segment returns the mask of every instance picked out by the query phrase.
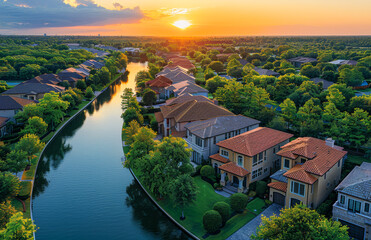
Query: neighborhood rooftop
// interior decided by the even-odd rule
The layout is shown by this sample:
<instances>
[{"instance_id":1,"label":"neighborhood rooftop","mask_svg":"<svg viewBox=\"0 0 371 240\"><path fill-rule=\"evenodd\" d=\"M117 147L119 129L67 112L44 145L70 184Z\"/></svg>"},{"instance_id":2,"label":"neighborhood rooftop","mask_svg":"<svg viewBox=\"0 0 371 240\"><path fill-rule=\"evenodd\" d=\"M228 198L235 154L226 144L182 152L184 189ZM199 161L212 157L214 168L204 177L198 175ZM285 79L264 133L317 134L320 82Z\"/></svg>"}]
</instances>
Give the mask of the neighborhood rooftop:
<instances>
[{"instance_id":1,"label":"neighborhood rooftop","mask_svg":"<svg viewBox=\"0 0 371 240\"><path fill-rule=\"evenodd\" d=\"M287 133L283 132L269 128L263 127L258 128L254 129L231 138L217 143L218 146L228 149L230 149L238 153L248 156L253 156L284 141L292 137L294 135Z\"/></svg>"},{"instance_id":2,"label":"neighborhood rooftop","mask_svg":"<svg viewBox=\"0 0 371 240\"><path fill-rule=\"evenodd\" d=\"M0 96L0 110L8 110L23 109L24 106L33 103L37 103L37 101L27 99L11 96Z\"/></svg>"},{"instance_id":3,"label":"neighborhood rooftop","mask_svg":"<svg viewBox=\"0 0 371 240\"><path fill-rule=\"evenodd\" d=\"M260 123L260 121L240 115L234 116L223 116L201 121L192 122L185 125L186 130L187 129L197 136L202 138L206 138L215 136L240 129L247 126L255 125Z\"/></svg>"}]
</instances>

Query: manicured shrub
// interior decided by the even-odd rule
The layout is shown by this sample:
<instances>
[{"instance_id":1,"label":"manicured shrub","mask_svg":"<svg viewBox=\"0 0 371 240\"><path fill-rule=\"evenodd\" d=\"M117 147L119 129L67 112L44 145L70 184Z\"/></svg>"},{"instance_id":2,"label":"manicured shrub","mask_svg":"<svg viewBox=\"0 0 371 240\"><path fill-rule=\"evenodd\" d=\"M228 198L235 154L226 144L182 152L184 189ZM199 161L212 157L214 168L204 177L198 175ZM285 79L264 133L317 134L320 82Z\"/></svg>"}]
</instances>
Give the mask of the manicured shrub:
<instances>
[{"instance_id":1,"label":"manicured shrub","mask_svg":"<svg viewBox=\"0 0 371 240\"><path fill-rule=\"evenodd\" d=\"M93 89L89 86L89 88L88 86L85 92L85 96L87 99L91 99L94 95Z\"/></svg>"},{"instance_id":2,"label":"manicured shrub","mask_svg":"<svg viewBox=\"0 0 371 240\"><path fill-rule=\"evenodd\" d=\"M151 129L156 132L158 131L158 121L157 123L156 119L153 118L150 122Z\"/></svg>"},{"instance_id":3,"label":"manicured shrub","mask_svg":"<svg viewBox=\"0 0 371 240\"><path fill-rule=\"evenodd\" d=\"M202 177L205 177L211 180L215 180L215 170L210 165L206 165L201 168L200 173Z\"/></svg>"},{"instance_id":4,"label":"manicured shrub","mask_svg":"<svg viewBox=\"0 0 371 240\"><path fill-rule=\"evenodd\" d=\"M249 189L252 191L256 191L256 188L257 182L254 182L249 185Z\"/></svg>"},{"instance_id":5,"label":"manicured shrub","mask_svg":"<svg viewBox=\"0 0 371 240\"><path fill-rule=\"evenodd\" d=\"M196 176L200 175L201 168L204 167L202 165L198 165L195 170L194 176Z\"/></svg>"},{"instance_id":6,"label":"manicured shrub","mask_svg":"<svg viewBox=\"0 0 371 240\"><path fill-rule=\"evenodd\" d=\"M218 212L222 218L222 225L223 227L228 220L230 216L230 214L231 208L229 204L225 202L218 202L214 204L213 209L214 210Z\"/></svg>"},{"instance_id":7,"label":"manicured shrub","mask_svg":"<svg viewBox=\"0 0 371 240\"><path fill-rule=\"evenodd\" d=\"M230 198L230 203L231 207L234 211L241 212L245 209L247 205L248 199L247 195L246 195L242 193L235 193L237 194L233 194Z\"/></svg>"},{"instance_id":8,"label":"manicured shrub","mask_svg":"<svg viewBox=\"0 0 371 240\"><path fill-rule=\"evenodd\" d=\"M256 188L256 194L261 198L263 198L265 193L267 189L267 183L263 181L257 181Z\"/></svg>"},{"instance_id":9,"label":"manicured shrub","mask_svg":"<svg viewBox=\"0 0 371 240\"><path fill-rule=\"evenodd\" d=\"M212 210L210 210L206 212L205 213L203 216L203 225L205 229L208 233L214 233L218 231L222 225L222 218L218 211Z\"/></svg>"}]
</instances>

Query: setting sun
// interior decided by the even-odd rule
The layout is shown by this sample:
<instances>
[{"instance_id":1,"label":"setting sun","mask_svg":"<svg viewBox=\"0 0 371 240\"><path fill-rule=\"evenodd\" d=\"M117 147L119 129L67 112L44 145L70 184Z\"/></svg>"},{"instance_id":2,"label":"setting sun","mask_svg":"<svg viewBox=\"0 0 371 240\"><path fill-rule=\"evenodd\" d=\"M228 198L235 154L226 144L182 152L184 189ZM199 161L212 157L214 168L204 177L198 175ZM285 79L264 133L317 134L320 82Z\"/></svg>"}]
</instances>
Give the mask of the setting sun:
<instances>
[{"instance_id":1,"label":"setting sun","mask_svg":"<svg viewBox=\"0 0 371 240\"><path fill-rule=\"evenodd\" d=\"M174 22L172 25L181 29L185 29L192 25L190 22L191 21L185 20L181 20Z\"/></svg>"}]
</instances>

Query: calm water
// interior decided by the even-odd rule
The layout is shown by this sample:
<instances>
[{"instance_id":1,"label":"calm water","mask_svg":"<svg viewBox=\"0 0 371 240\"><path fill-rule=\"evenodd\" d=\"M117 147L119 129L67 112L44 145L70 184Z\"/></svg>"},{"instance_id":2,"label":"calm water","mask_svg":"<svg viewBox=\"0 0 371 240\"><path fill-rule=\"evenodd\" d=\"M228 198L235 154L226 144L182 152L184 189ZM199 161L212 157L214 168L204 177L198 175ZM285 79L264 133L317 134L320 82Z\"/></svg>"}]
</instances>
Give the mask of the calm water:
<instances>
[{"instance_id":1,"label":"calm water","mask_svg":"<svg viewBox=\"0 0 371 240\"><path fill-rule=\"evenodd\" d=\"M33 196L33 214L35 222L39 229L36 234L36 240L88 240L133 239L187 239L188 237L183 233L163 214L152 203L136 183L128 170L122 167L121 160L123 153L121 144L121 130L122 126L121 111L121 94L125 87L135 88L134 78L137 72L145 68L146 64L132 63L127 67L130 72L127 82L119 82L114 84L97 98L89 107L66 126L47 148L43 155L38 168Z\"/></svg>"},{"instance_id":2,"label":"calm water","mask_svg":"<svg viewBox=\"0 0 371 240\"><path fill-rule=\"evenodd\" d=\"M12 80L7 80L6 83L10 86L15 86L21 83L22 82L24 81Z\"/></svg>"}]
</instances>

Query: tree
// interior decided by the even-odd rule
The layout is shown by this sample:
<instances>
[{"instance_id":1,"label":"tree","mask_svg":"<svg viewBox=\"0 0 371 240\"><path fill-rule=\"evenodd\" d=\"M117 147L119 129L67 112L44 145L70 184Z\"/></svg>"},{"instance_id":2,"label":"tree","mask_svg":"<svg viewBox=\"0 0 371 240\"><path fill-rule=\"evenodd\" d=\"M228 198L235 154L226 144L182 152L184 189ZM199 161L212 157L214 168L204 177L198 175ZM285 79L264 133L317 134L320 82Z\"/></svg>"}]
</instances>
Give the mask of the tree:
<instances>
[{"instance_id":1,"label":"tree","mask_svg":"<svg viewBox=\"0 0 371 240\"><path fill-rule=\"evenodd\" d=\"M22 171L23 170L24 170L28 163L27 158L27 154L25 151L19 150L12 150L8 155L6 161L0 161L1 166L2 164L1 169L6 169L6 171L9 171L13 173L17 173Z\"/></svg>"},{"instance_id":2,"label":"tree","mask_svg":"<svg viewBox=\"0 0 371 240\"><path fill-rule=\"evenodd\" d=\"M281 210L281 214L278 216L274 215L269 218L265 217L262 217L262 223L258 229L256 234L252 236L252 239L259 239L257 240L270 239L274 240L283 239L325 239L344 240L349 239L347 231L347 226L341 226L340 222L329 220L319 214L314 210L311 210L302 205L297 205L297 206Z\"/></svg>"},{"instance_id":3,"label":"tree","mask_svg":"<svg viewBox=\"0 0 371 240\"><path fill-rule=\"evenodd\" d=\"M241 78L243 70L242 71L243 66L237 59L233 58L229 61L227 65L227 74L235 78Z\"/></svg>"},{"instance_id":4,"label":"tree","mask_svg":"<svg viewBox=\"0 0 371 240\"><path fill-rule=\"evenodd\" d=\"M211 69L210 68L206 68L205 73L204 71L204 76L206 81L209 79L214 77L215 76L216 76L215 72Z\"/></svg>"},{"instance_id":5,"label":"tree","mask_svg":"<svg viewBox=\"0 0 371 240\"><path fill-rule=\"evenodd\" d=\"M131 121L135 120L136 121L141 125L143 124L144 120L142 114L140 114L138 110L132 107L128 107L122 115L122 119L123 118L126 125L128 125Z\"/></svg>"},{"instance_id":6,"label":"tree","mask_svg":"<svg viewBox=\"0 0 371 240\"><path fill-rule=\"evenodd\" d=\"M42 99L40 101L38 105L41 109L42 115L42 117L47 124L51 125L52 129L54 129L54 125L60 123L64 116L67 109L69 105L69 102L65 101L62 100L57 93L53 92L49 92L51 93L46 93Z\"/></svg>"},{"instance_id":7,"label":"tree","mask_svg":"<svg viewBox=\"0 0 371 240\"><path fill-rule=\"evenodd\" d=\"M229 204L225 202L218 202L214 204L213 209L213 210L217 211L220 215L222 219L222 226L226 225L225 224L228 220L230 216L230 214L231 208Z\"/></svg>"},{"instance_id":8,"label":"tree","mask_svg":"<svg viewBox=\"0 0 371 240\"><path fill-rule=\"evenodd\" d=\"M330 88L326 97L327 101L332 103L335 104L336 107L341 110L346 110L344 109L345 105L345 98L340 91L336 88Z\"/></svg>"},{"instance_id":9,"label":"tree","mask_svg":"<svg viewBox=\"0 0 371 240\"><path fill-rule=\"evenodd\" d=\"M9 221L6 225L6 229L0 231L0 237L5 240L29 240L33 239L33 233L36 232L36 227L33 223L31 219L24 218L22 213L18 212L11 217Z\"/></svg>"},{"instance_id":10,"label":"tree","mask_svg":"<svg viewBox=\"0 0 371 240\"><path fill-rule=\"evenodd\" d=\"M19 72L19 74L20 78L24 80L28 80L33 78L39 75L40 75L40 73L41 67L39 65L35 64L27 64L26 66L21 68Z\"/></svg>"},{"instance_id":11,"label":"tree","mask_svg":"<svg viewBox=\"0 0 371 240\"><path fill-rule=\"evenodd\" d=\"M5 201L7 202L0 203L0 229L4 229L6 227L6 223L8 222L12 215L16 213L16 209L11 205L10 201Z\"/></svg>"},{"instance_id":12,"label":"tree","mask_svg":"<svg viewBox=\"0 0 371 240\"><path fill-rule=\"evenodd\" d=\"M80 79L81 80L78 80L76 84L76 88L80 89L82 91L86 91L84 90L88 87L87 86L85 81Z\"/></svg>"},{"instance_id":13,"label":"tree","mask_svg":"<svg viewBox=\"0 0 371 240\"><path fill-rule=\"evenodd\" d=\"M29 118L25 127L22 131L22 134L34 134L38 136L39 137L43 136L46 133L48 125L47 124L43 119L37 116L36 116Z\"/></svg>"},{"instance_id":14,"label":"tree","mask_svg":"<svg viewBox=\"0 0 371 240\"><path fill-rule=\"evenodd\" d=\"M242 193L236 193L232 195L231 194L230 200L230 204L232 209L237 212L241 212L246 208L248 201L248 196Z\"/></svg>"},{"instance_id":15,"label":"tree","mask_svg":"<svg viewBox=\"0 0 371 240\"><path fill-rule=\"evenodd\" d=\"M64 93L61 98L64 102L65 101L69 103L68 109L66 110L72 110L76 104L74 98L70 95L72 94L66 93Z\"/></svg>"},{"instance_id":16,"label":"tree","mask_svg":"<svg viewBox=\"0 0 371 240\"><path fill-rule=\"evenodd\" d=\"M212 210L210 210L206 212L205 213L203 216L203 225L205 229L208 233L214 233L218 231L222 225L222 218L218 211Z\"/></svg>"},{"instance_id":17,"label":"tree","mask_svg":"<svg viewBox=\"0 0 371 240\"><path fill-rule=\"evenodd\" d=\"M303 107L300 107L297 114L300 122L300 131L302 136L311 136L316 137L322 129L323 123L321 119L322 113L322 109L319 105L318 103L318 99L312 98L306 102Z\"/></svg>"},{"instance_id":18,"label":"tree","mask_svg":"<svg viewBox=\"0 0 371 240\"><path fill-rule=\"evenodd\" d=\"M94 91L92 90L92 86L91 88L90 86L86 88L85 93L85 97L88 99L90 99L94 97Z\"/></svg>"},{"instance_id":19,"label":"tree","mask_svg":"<svg viewBox=\"0 0 371 240\"><path fill-rule=\"evenodd\" d=\"M357 86L361 84L363 82L364 78L361 72L360 72L356 69L355 69L344 68L339 71L339 81L346 84L348 86Z\"/></svg>"},{"instance_id":20,"label":"tree","mask_svg":"<svg viewBox=\"0 0 371 240\"><path fill-rule=\"evenodd\" d=\"M287 123L283 117L280 116L276 116L269 122L268 127L281 131L285 131L283 130L287 129Z\"/></svg>"},{"instance_id":21,"label":"tree","mask_svg":"<svg viewBox=\"0 0 371 240\"><path fill-rule=\"evenodd\" d=\"M6 202L5 201L13 198L18 194L20 190L19 179L15 176L8 172L1 172L0 175L0 203Z\"/></svg>"},{"instance_id":22,"label":"tree","mask_svg":"<svg viewBox=\"0 0 371 240\"><path fill-rule=\"evenodd\" d=\"M209 68L216 72L223 72L224 68L224 64L222 62L218 61L213 61L208 65L208 69Z\"/></svg>"},{"instance_id":23,"label":"tree","mask_svg":"<svg viewBox=\"0 0 371 240\"><path fill-rule=\"evenodd\" d=\"M206 81L206 89L208 89L210 93L214 93L219 87L224 87L228 82L229 81L225 78L218 76L216 76L211 78L207 80Z\"/></svg>"},{"instance_id":24,"label":"tree","mask_svg":"<svg viewBox=\"0 0 371 240\"><path fill-rule=\"evenodd\" d=\"M103 85L105 85L109 83L111 79L111 74L108 68L106 67L102 67L98 73L97 73L100 80L100 83Z\"/></svg>"},{"instance_id":25,"label":"tree","mask_svg":"<svg viewBox=\"0 0 371 240\"><path fill-rule=\"evenodd\" d=\"M142 100L144 105L147 106L151 106L156 103L157 98L156 93L156 92L149 88L147 88L143 91L143 95Z\"/></svg>"},{"instance_id":26,"label":"tree","mask_svg":"<svg viewBox=\"0 0 371 240\"><path fill-rule=\"evenodd\" d=\"M41 142L39 138L39 137L34 134L27 134L23 136L16 145L15 148L15 150L22 151L26 152L28 159L29 164L31 165L32 160L35 154L38 153L44 148L45 144L46 143Z\"/></svg>"},{"instance_id":27,"label":"tree","mask_svg":"<svg viewBox=\"0 0 371 240\"><path fill-rule=\"evenodd\" d=\"M182 214L180 219L183 220L185 219L184 212L184 207L189 204L193 203L196 199L197 191L197 187L193 179L190 175L186 174L182 174L184 175L179 175L175 180L172 185L172 188L174 201L182 210Z\"/></svg>"},{"instance_id":28,"label":"tree","mask_svg":"<svg viewBox=\"0 0 371 240\"><path fill-rule=\"evenodd\" d=\"M43 115L42 109L40 105L38 104L31 103L23 107L23 111L19 111L15 116L17 122L21 122L23 123L29 119L30 118L35 116L42 117Z\"/></svg>"},{"instance_id":29,"label":"tree","mask_svg":"<svg viewBox=\"0 0 371 240\"><path fill-rule=\"evenodd\" d=\"M134 138L135 134L139 132L140 126L139 124L135 119L128 124L128 126L123 129L123 134L125 142L126 145L130 145L134 142Z\"/></svg>"},{"instance_id":30,"label":"tree","mask_svg":"<svg viewBox=\"0 0 371 240\"><path fill-rule=\"evenodd\" d=\"M345 112L345 116L341 122L342 127L342 131L344 131L348 141L355 147L358 149L361 146L365 143L366 143L371 133L371 118L368 112L358 108L355 108L353 113L351 114Z\"/></svg>"},{"instance_id":31,"label":"tree","mask_svg":"<svg viewBox=\"0 0 371 240\"><path fill-rule=\"evenodd\" d=\"M290 99L288 98L282 102L280 105L282 111L282 115L286 122L288 123L287 126L288 130L290 127L290 125L296 125L297 115L297 111L295 103Z\"/></svg>"}]
</instances>

